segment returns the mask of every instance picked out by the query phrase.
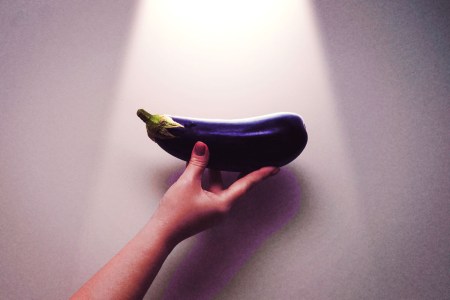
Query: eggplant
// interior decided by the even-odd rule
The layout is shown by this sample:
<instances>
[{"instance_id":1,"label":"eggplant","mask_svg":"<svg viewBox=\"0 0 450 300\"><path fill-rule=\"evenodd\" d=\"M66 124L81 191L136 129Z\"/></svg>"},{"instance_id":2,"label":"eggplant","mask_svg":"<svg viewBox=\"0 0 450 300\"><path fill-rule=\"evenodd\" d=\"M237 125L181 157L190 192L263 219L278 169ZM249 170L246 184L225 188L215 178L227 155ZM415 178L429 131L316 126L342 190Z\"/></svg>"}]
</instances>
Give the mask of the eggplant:
<instances>
[{"instance_id":1,"label":"eggplant","mask_svg":"<svg viewBox=\"0 0 450 300\"><path fill-rule=\"evenodd\" d=\"M238 172L249 172L265 166L281 167L289 163L299 156L307 144L308 136L303 120L299 115L292 113L276 113L251 118L224 120L191 118L156 114L152 115L143 109L139 109L136 114L146 123L147 133L149 137L168 153L184 161L189 161L194 144L198 141L202 141L208 146L210 153L208 168L225 171Z\"/></svg>"}]
</instances>

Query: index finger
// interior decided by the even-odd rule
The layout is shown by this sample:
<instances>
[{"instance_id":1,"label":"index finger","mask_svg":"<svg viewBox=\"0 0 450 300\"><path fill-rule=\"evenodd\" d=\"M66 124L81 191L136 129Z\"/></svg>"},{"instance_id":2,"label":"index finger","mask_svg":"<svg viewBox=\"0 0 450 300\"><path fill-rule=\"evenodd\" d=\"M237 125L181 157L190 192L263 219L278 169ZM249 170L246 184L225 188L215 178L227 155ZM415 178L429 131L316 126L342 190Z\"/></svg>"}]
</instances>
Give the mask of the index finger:
<instances>
[{"instance_id":1,"label":"index finger","mask_svg":"<svg viewBox=\"0 0 450 300\"><path fill-rule=\"evenodd\" d=\"M214 193L218 193L222 191L224 187L223 186L223 182L221 174L221 172L217 170L209 169L209 190Z\"/></svg>"}]
</instances>

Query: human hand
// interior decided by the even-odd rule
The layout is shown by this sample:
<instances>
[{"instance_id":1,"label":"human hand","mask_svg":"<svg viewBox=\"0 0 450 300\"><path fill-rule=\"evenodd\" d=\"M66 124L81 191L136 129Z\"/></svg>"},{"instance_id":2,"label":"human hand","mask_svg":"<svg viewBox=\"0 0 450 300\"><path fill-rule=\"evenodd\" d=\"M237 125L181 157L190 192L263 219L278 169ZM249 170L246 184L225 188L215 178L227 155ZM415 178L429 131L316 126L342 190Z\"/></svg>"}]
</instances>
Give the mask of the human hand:
<instances>
[{"instance_id":1,"label":"human hand","mask_svg":"<svg viewBox=\"0 0 450 300\"><path fill-rule=\"evenodd\" d=\"M237 180L229 188L224 189L220 172L216 171L209 171L209 188L205 191L200 183L209 158L209 152L205 143L197 142L194 147L190 161L182 175L168 190L164 195L154 215L144 227L126 246L92 277L73 295L71 299L103 299L107 298L122 299L142 299L173 247L184 239L212 226L224 217L238 198L244 194L256 183L269 176L277 173L279 169L274 167L265 167L251 173Z\"/></svg>"},{"instance_id":2,"label":"human hand","mask_svg":"<svg viewBox=\"0 0 450 300\"><path fill-rule=\"evenodd\" d=\"M246 193L253 185L270 176L277 174L280 168L272 167L264 167L248 174L237 180L227 188L224 188L220 171L209 170L209 186L206 190L202 188L201 180L209 159L209 151L207 145L202 142L197 142L194 147L190 160L184 172L179 178L167 191L162 198L156 211L152 218L159 223L174 244L178 243L187 238L206 229L211 227L225 217L238 198Z\"/></svg>"}]
</instances>

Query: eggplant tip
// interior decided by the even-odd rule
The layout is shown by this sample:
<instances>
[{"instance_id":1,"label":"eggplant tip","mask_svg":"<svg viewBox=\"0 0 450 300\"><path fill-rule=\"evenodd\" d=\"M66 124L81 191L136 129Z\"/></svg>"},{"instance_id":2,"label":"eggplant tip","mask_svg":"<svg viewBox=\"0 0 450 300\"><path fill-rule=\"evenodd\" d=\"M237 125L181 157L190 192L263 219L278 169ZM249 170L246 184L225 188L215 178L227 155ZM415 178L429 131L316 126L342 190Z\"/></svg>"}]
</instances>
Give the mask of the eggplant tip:
<instances>
[{"instance_id":1,"label":"eggplant tip","mask_svg":"<svg viewBox=\"0 0 450 300\"><path fill-rule=\"evenodd\" d=\"M137 112L137 116L145 123L146 123L150 120L151 114L146 111L143 109L138 109Z\"/></svg>"}]
</instances>

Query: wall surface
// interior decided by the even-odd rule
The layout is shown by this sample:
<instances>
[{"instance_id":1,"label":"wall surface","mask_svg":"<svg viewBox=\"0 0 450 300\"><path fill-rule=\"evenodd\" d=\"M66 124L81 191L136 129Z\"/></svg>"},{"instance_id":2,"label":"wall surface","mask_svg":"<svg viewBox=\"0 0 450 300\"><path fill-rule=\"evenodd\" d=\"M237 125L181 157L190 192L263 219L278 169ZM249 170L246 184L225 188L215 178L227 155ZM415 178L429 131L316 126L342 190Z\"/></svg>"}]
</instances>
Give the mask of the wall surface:
<instances>
[{"instance_id":1,"label":"wall surface","mask_svg":"<svg viewBox=\"0 0 450 300\"><path fill-rule=\"evenodd\" d=\"M218 226L180 244L168 258L145 299L445 299L450 297L450 129L450 36L447 1L317 1L268 1L231 21L214 11L209 19L193 22L187 6L178 12L167 4L175 1L0 1L0 299L65 299L117 252L141 228L154 210L162 194L183 170L184 163L168 155L146 137L143 124L134 113L142 107L154 112L209 118L237 118L279 111L292 111L303 115L310 138L307 147L300 157L242 198L226 220ZM238 31L228 31L228 24L239 24ZM230 183L237 174L225 173L225 179Z\"/></svg>"}]
</instances>

